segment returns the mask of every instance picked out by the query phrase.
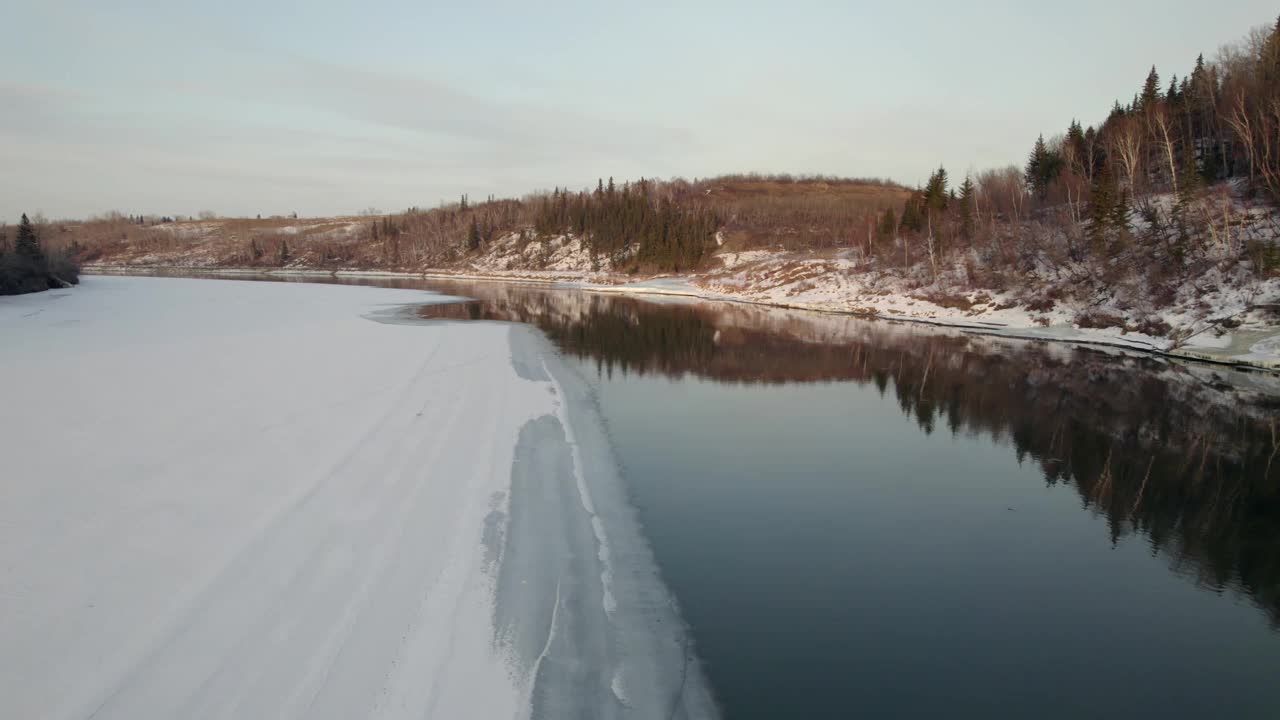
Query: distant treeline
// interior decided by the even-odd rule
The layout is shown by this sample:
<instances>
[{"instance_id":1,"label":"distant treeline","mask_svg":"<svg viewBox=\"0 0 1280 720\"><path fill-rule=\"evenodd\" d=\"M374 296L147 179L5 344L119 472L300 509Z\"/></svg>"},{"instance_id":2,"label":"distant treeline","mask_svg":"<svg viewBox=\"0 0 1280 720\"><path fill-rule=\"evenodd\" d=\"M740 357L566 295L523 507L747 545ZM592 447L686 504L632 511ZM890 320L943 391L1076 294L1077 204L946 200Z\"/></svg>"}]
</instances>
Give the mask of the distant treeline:
<instances>
[{"instance_id":1,"label":"distant treeline","mask_svg":"<svg viewBox=\"0 0 1280 720\"><path fill-rule=\"evenodd\" d=\"M717 246L717 231L739 248L784 246L790 249L830 248L849 244L849 237L864 232L882 211L908 195L909 189L885 180L754 174L722 176L692 181L643 179L619 184L612 179L598 179L594 190L558 188L517 199L488 199L478 203L463 195L460 202L428 210L414 208L370 222L362 238L364 247L327 245L324 260L395 266L447 265L485 251L494 240L514 232L529 241L565 236L577 237L594 256L622 272L679 272L697 270Z\"/></svg>"},{"instance_id":2,"label":"distant treeline","mask_svg":"<svg viewBox=\"0 0 1280 720\"><path fill-rule=\"evenodd\" d=\"M11 241L8 229L0 226L0 295L13 295L63 287L78 283L80 269L75 257L78 252L76 247L53 250L44 246L35 227L24 213Z\"/></svg>"},{"instance_id":3,"label":"distant treeline","mask_svg":"<svg viewBox=\"0 0 1280 720\"><path fill-rule=\"evenodd\" d=\"M884 209L899 205L911 189L879 178L741 174L698 179L644 179L620 184L600 178L592 188L539 191L520 198L488 198L478 201L464 195L456 202L387 214L370 208L360 216L298 221L298 217L219 218L205 211L199 220L186 216L140 216L112 213L81 221L50 222L46 231L63 243L79 242L84 262L154 262L245 267L351 267L401 269L447 268L463 265L489 252L496 241L515 238L524 243L571 237L582 242L602 267L631 274L698 270L721 242L733 249L776 247L795 250L847 247L866 234Z\"/></svg>"}]
</instances>

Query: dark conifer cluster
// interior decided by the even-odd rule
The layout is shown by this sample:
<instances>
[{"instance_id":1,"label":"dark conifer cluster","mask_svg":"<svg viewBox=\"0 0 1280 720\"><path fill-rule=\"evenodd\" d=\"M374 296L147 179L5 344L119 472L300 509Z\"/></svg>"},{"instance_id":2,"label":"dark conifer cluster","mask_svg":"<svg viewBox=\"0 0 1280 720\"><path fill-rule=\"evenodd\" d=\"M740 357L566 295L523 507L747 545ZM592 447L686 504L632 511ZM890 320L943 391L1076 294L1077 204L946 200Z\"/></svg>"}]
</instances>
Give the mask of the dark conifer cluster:
<instances>
[{"instance_id":1,"label":"dark conifer cluster","mask_svg":"<svg viewBox=\"0 0 1280 720\"><path fill-rule=\"evenodd\" d=\"M19 294L63 287L78 282L79 267L74 258L77 248L73 247L66 251L50 252L43 246L36 228L27 215L23 214L11 246L8 241L8 233L0 227L0 295Z\"/></svg>"},{"instance_id":2,"label":"dark conifer cluster","mask_svg":"<svg viewBox=\"0 0 1280 720\"><path fill-rule=\"evenodd\" d=\"M535 222L535 230L542 236L570 234L583 238L591 254L605 256L624 266L676 272L695 268L713 244L718 222L712 213L698 208L688 209L679 207L667 196L658 197L649 181L642 179L634 185L626 182L618 189L611 177L607 184L602 179L594 192L571 193L557 189L550 195L542 198Z\"/></svg>"}]
</instances>

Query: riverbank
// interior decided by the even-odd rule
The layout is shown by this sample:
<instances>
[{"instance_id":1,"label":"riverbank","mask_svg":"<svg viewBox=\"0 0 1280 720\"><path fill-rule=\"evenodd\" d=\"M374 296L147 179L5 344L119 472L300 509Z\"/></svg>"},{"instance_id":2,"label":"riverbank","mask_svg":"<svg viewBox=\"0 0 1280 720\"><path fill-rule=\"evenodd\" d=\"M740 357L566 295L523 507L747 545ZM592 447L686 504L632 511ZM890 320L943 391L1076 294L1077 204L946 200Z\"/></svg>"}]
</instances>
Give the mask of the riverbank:
<instances>
[{"instance_id":1,"label":"riverbank","mask_svg":"<svg viewBox=\"0 0 1280 720\"><path fill-rule=\"evenodd\" d=\"M1004 337L1115 347L1173 358L1275 372L1280 370L1280 327L1264 319L1280 301L1280 281L1271 281L1249 291L1226 292L1198 300L1206 305L1193 313L1184 308L1171 310L1166 317L1184 327L1179 338L1162 337L1116 327L1082 327L1074 320L1079 310L1064 304L1037 313L1015 304L1007 297L981 291L938 302L912 296L888 283L874 287L856 281L845 268L826 267L831 261L822 261L824 273L800 273L787 282L766 285L743 282L745 268L778 261L775 255L731 258L720 272L676 277L660 277L637 281L622 275L557 271L458 271L396 272L392 271L173 267L99 264L85 266L88 273L121 274L269 275L287 277L441 278L563 285L589 291L712 300L927 324ZM1233 328L1195 317L1232 318ZM1252 312L1258 317L1243 323L1237 318Z\"/></svg>"}]
</instances>

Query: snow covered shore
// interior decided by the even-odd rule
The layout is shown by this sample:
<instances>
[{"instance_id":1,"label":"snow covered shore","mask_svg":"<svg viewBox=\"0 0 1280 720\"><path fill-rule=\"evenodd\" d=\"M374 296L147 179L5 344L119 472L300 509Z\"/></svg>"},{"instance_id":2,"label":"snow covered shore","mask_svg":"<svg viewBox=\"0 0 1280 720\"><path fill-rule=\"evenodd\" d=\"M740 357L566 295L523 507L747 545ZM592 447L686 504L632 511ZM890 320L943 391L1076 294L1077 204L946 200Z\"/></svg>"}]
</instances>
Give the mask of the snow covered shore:
<instances>
[{"instance_id":1,"label":"snow covered shore","mask_svg":"<svg viewBox=\"0 0 1280 720\"><path fill-rule=\"evenodd\" d=\"M344 277L425 278L533 283L566 286L594 292L624 293L653 297L681 297L859 316L948 327L985 335L1115 347L1190 360L1275 371L1280 369L1280 328L1262 308L1280 308L1280 280L1272 279L1253 288L1199 296L1190 288L1182 307L1167 310L1161 318L1186 336L1178 340L1115 327L1082 327L1073 320L1080 309L1065 305L1037 313L988 292L969 292L969 309L935 303L904 291L863 286L846 268L831 266L831 261L813 261L820 271L805 272L779 280L743 282L722 273L656 278L633 282L614 277L615 282L603 282L595 275L557 271L381 272L346 270L322 272L292 270L214 269L95 265L85 267L86 272L116 274L175 273L221 275L323 275ZM732 270L755 264L780 263L777 257L764 251L726 264ZM1205 318L1245 318L1233 328L1219 327Z\"/></svg>"},{"instance_id":2,"label":"snow covered shore","mask_svg":"<svg viewBox=\"0 0 1280 720\"><path fill-rule=\"evenodd\" d=\"M395 308L443 299L420 291L324 285L94 276L74 290L0 299L0 374L5 384L0 446L5 468L0 489L0 718L331 717L714 717L715 708L681 623L632 515L593 407L573 374L533 329L493 323L412 323Z\"/></svg>"},{"instance_id":3,"label":"snow covered shore","mask_svg":"<svg viewBox=\"0 0 1280 720\"><path fill-rule=\"evenodd\" d=\"M887 320L928 324L995 336L1118 347L1183 359L1270 370L1280 370L1280 328L1267 312L1253 308L1280 306L1280 280L1266 281L1247 291L1242 289L1199 296L1189 289L1181 307L1168 309L1160 318L1186 337L1177 339L1114 327L1083 327L1074 320L1082 309L1065 304L1037 313L1010 301L1010 297L981 291L970 291L962 298L967 307L939 303L915 296L901 288L875 288L864 285L854 273L833 271L826 263L818 263L822 272L797 277L775 285L726 281L722 276L671 277L618 285L593 287L596 291L654 295L683 296L827 313L853 314ZM1232 329L1217 326L1209 318L1245 318Z\"/></svg>"}]
</instances>

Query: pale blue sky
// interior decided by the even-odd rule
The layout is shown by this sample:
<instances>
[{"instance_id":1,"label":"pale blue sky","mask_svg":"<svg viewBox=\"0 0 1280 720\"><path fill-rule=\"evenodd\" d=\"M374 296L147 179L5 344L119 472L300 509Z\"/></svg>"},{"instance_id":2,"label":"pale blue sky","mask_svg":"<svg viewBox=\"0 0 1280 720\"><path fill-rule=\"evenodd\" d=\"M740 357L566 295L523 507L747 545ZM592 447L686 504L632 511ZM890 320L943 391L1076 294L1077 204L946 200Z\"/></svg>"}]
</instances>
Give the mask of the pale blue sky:
<instances>
[{"instance_id":1,"label":"pale blue sky","mask_svg":"<svg viewBox=\"0 0 1280 720\"><path fill-rule=\"evenodd\" d=\"M1074 116L1089 124L1105 116L1115 98L1130 98L1154 62L1164 78L1189 71L1198 52L1211 59L1222 44L1241 39L1254 26L1275 21L1276 5L1260 0L1017 2L706 2L698 3L504 2L185 2L10 0L0 18L0 103L0 218L11 221L24 211L69 218L116 209L126 213L325 214L432 205L459 195L515 195L556 185L586 187L597 177L688 177L751 171L883 176L914 185L941 162L957 177L966 171L1021 161L1038 133L1060 133Z\"/></svg>"}]
</instances>

